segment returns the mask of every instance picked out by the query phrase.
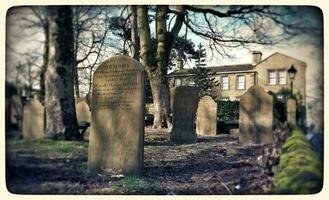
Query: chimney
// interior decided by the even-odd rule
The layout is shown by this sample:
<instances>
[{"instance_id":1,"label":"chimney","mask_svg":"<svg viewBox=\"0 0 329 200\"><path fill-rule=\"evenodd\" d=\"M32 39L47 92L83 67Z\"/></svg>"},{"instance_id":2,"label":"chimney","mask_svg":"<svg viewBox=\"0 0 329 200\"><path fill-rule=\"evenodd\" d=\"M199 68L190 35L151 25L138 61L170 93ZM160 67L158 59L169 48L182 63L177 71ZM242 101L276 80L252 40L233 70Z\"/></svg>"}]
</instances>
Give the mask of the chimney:
<instances>
[{"instance_id":1,"label":"chimney","mask_svg":"<svg viewBox=\"0 0 329 200\"><path fill-rule=\"evenodd\" d=\"M262 53L259 51L253 51L252 54L252 65L255 65L260 62L262 57Z\"/></svg>"},{"instance_id":2,"label":"chimney","mask_svg":"<svg viewBox=\"0 0 329 200\"><path fill-rule=\"evenodd\" d=\"M180 70L184 69L183 68L183 59L179 58L177 58L176 61L176 68Z\"/></svg>"}]
</instances>

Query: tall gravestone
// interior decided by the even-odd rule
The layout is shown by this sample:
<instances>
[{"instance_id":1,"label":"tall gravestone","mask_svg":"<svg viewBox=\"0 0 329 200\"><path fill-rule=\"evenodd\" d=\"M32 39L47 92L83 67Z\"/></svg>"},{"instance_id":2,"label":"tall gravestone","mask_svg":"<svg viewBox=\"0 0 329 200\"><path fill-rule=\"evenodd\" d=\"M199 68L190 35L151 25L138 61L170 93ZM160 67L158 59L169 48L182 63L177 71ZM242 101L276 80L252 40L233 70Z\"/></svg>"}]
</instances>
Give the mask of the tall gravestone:
<instances>
[{"instance_id":1,"label":"tall gravestone","mask_svg":"<svg viewBox=\"0 0 329 200\"><path fill-rule=\"evenodd\" d=\"M199 99L198 92L197 88L189 86L180 86L175 88L173 99L173 116L172 129L170 137L170 140L175 143L181 144L186 143L192 143L196 142L197 138L195 127L195 120L198 103Z\"/></svg>"},{"instance_id":2,"label":"tall gravestone","mask_svg":"<svg viewBox=\"0 0 329 200\"><path fill-rule=\"evenodd\" d=\"M91 130L89 142L88 163L88 168L90 173L116 173L133 174L140 173L143 167L144 125L144 71L140 63L130 57L122 56L115 56L104 62L98 67L93 76L92 106L91 119Z\"/></svg>"},{"instance_id":3,"label":"tall gravestone","mask_svg":"<svg viewBox=\"0 0 329 200\"><path fill-rule=\"evenodd\" d=\"M217 132L217 103L215 103L213 99L209 96L206 96L202 97L198 105L196 121L196 130L197 134L204 135L210 135L215 136Z\"/></svg>"},{"instance_id":4,"label":"tall gravestone","mask_svg":"<svg viewBox=\"0 0 329 200\"><path fill-rule=\"evenodd\" d=\"M251 86L245 94L242 95L240 99L239 120L239 142L244 143L271 143L273 140L273 103L272 96L265 92L263 88L259 86Z\"/></svg>"},{"instance_id":5,"label":"tall gravestone","mask_svg":"<svg viewBox=\"0 0 329 200\"><path fill-rule=\"evenodd\" d=\"M41 138L45 136L44 129L44 108L40 102L39 103L38 99L35 98L31 100L24 106L23 115L23 128L22 126L23 131L22 134L24 139L37 139Z\"/></svg>"},{"instance_id":6,"label":"tall gravestone","mask_svg":"<svg viewBox=\"0 0 329 200\"><path fill-rule=\"evenodd\" d=\"M88 105L85 101L80 101L80 102L76 104L76 110L77 120L79 125L84 125L91 122L91 113L90 109ZM90 131L90 127L88 127L85 131L83 136L84 140L88 141L89 139Z\"/></svg>"},{"instance_id":7,"label":"tall gravestone","mask_svg":"<svg viewBox=\"0 0 329 200\"><path fill-rule=\"evenodd\" d=\"M289 124L296 125L296 109L297 111L296 101L293 99L289 98L287 102L287 121Z\"/></svg>"}]
</instances>

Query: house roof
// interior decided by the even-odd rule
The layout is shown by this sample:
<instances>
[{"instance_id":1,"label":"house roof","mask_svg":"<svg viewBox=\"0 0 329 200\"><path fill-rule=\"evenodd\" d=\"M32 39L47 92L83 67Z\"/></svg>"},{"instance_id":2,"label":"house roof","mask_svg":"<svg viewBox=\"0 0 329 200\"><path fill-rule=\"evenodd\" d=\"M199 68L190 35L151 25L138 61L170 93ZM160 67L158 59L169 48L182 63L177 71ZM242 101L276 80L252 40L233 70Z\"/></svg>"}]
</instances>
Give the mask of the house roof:
<instances>
[{"instance_id":1,"label":"house roof","mask_svg":"<svg viewBox=\"0 0 329 200\"><path fill-rule=\"evenodd\" d=\"M304 64L305 64L305 68L306 66L306 62L303 61L299 59L289 56L279 52L276 52L270 55L264 59L262 60L258 63L255 65L258 65L263 62L267 60L276 55L280 55L286 57L300 62Z\"/></svg>"},{"instance_id":2,"label":"house roof","mask_svg":"<svg viewBox=\"0 0 329 200\"><path fill-rule=\"evenodd\" d=\"M252 72L256 70L252 64L238 64L236 65L231 65L215 66L211 66L206 68L211 69L210 72L210 73L214 73L215 72L217 74L224 73L228 73L247 72ZM174 76L182 76L191 75L191 73L189 73L189 69L180 69L182 70L177 70L168 74L169 77Z\"/></svg>"}]
</instances>

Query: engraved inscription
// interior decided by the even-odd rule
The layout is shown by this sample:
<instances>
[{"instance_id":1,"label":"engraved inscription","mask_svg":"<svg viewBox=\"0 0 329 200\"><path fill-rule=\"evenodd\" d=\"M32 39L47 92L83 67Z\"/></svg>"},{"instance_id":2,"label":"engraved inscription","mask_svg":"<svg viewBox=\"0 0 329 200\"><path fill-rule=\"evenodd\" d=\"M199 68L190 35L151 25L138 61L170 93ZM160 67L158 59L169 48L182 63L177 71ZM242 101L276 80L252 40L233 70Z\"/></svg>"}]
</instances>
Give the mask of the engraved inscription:
<instances>
[{"instance_id":1,"label":"engraved inscription","mask_svg":"<svg viewBox=\"0 0 329 200\"><path fill-rule=\"evenodd\" d=\"M135 96L134 92L138 89L138 79L137 75L138 71L137 69L127 64L117 64L111 63L106 66L99 71L95 75L94 92L95 104L94 102L95 109L106 109L117 110L128 111L132 109L133 97Z\"/></svg>"}]
</instances>

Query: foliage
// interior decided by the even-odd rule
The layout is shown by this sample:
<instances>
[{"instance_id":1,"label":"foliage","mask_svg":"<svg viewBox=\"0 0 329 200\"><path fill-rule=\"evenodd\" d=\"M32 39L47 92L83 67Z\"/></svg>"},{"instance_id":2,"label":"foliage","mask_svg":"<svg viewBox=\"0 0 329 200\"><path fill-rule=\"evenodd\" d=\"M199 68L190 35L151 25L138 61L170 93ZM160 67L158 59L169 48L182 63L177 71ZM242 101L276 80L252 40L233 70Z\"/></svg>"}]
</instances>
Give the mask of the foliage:
<instances>
[{"instance_id":1,"label":"foliage","mask_svg":"<svg viewBox=\"0 0 329 200\"><path fill-rule=\"evenodd\" d=\"M274 126L275 126L274 129L276 129L283 126L283 124L287 119L287 103L286 99L288 98L283 98L282 100L278 99L277 94L276 94L271 91L267 92L273 97L273 108Z\"/></svg>"},{"instance_id":2,"label":"foliage","mask_svg":"<svg viewBox=\"0 0 329 200\"><path fill-rule=\"evenodd\" d=\"M189 79L194 82L196 87L199 88L199 94L200 98L204 96L208 95L215 99L217 98L217 91L219 91L215 88L219 86L219 81L215 80L215 78L211 76L215 74L211 72L211 69L203 67L206 65L205 61L206 55L206 51L201 43L200 43L196 52L192 58L195 59L196 65L196 66L191 69L189 69L189 71L192 75Z\"/></svg>"},{"instance_id":3,"label":"foliage","mask_svg":"<svg viewBox=\"0 0 329 200\"><path fill-rule=\"evenodd\" d=\"M239 120L239 101L217 101L218 108L217 115L220 121L234 121Z\"/></svg>"},{"instance_id":4,"label":"foliage","mask_svg":"<svg viewBox=\"0 0 329 200\"><path fill-rule=\"evenodd\" d=\"M318 158L308 142L302 130L297 127L294 127L291 134L282 146L282 151L278 168L275 174L274 179L275 193L296 194L311 194L319 192L321 190L323 182L323 169L322 162Z\"/></svg>"}]
</instances>

